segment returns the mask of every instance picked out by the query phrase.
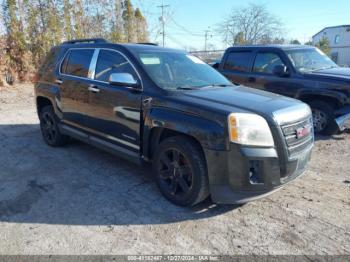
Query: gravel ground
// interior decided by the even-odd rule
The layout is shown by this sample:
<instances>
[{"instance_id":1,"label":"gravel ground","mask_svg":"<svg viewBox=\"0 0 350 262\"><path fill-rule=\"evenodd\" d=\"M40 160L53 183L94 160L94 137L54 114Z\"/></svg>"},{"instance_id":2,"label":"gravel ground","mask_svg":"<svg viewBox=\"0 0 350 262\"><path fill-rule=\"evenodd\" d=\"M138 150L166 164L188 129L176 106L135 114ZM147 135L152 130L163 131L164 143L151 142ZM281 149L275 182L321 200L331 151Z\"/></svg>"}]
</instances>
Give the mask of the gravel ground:
<instances>
[{"instance_id":1,"label":"gravel ground","mask_svg":"<svg viewBox=\"0 0 350 262\"><path fill-rule=\"evenodd\" d=\"M45 145L42 139L35 110L32 85L22 85L0 90L0 254L184 254L310 254L350 254L350 134L349 130L340 135L329 137L318 137L311 162L306 174L271 196L242 206L214 205L208 201L194 208L187 209L174 206L161 197L154 183L149 169L136 166L82 143L74 142L63 148L54 149Z\"/></svg>"}]
</instances>

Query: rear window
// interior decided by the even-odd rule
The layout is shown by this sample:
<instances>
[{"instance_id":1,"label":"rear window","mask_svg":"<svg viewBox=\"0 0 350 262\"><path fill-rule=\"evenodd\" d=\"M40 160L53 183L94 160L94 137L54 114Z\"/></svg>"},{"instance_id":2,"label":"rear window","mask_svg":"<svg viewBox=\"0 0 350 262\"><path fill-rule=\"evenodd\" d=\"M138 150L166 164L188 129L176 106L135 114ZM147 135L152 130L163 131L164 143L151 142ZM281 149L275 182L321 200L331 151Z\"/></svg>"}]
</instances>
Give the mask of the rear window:
<instances>
[{"instance_id":1,"label":"rear window","mask_svg":"<svg viewBox=\"0 0 350 262\"><path fill-rule=\"evenodd\" d=\"M76 76L81 77L88 77L89 68L92 56L93 56L94 50L92 49L78 49L76 50L70 50L68 54L66 56L62 64L61 71L64 74Z\"/></svg>"},{"instance_id":2,"label":"rear window","mask_svg":"<svg viewBox=\"0 0 350 262\"><path fill-rule=\"evenodd\" d=\"M250 52L230 52L225 62L224 67L225 70L229 70L243 72L249 72L250 70L250 66L252 55L252 53Z\"/></svg>"}]
</instances>

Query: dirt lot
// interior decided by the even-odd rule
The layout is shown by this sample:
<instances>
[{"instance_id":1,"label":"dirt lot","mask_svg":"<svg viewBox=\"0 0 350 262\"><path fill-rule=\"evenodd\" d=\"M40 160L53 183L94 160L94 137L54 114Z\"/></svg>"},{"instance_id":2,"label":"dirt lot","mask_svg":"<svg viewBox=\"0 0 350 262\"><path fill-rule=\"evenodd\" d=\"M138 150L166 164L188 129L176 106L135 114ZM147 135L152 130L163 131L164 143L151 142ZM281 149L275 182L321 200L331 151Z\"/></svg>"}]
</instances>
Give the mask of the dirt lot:
<instances>
[{"instance_id":1,"label":"dirt lot","mask_svg":"<svg viewBox=\"0 0 350 262\"><path fill-rule=\"evenodd\" d=\"M191 209L180 208L172 205L161 196L152 180L151 171L126 162L82 143L75 142L64 148L54 149L47 146L42 141L35 109L31 85L22 85L7 91L0 90L0 254L207 254L350 254L350 132L332 137L318 137L309 170L305 175L269 197L241 206L217 206L207 202Z\"/></svg>"}]
</instances>

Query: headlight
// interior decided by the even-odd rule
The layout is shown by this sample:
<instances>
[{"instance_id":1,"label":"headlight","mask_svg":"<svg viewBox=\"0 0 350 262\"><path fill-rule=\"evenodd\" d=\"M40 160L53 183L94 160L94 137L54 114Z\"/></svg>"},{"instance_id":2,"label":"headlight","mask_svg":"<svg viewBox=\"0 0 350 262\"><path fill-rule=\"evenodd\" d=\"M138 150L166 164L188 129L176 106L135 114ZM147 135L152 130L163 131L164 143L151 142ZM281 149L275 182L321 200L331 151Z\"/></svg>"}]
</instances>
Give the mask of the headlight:
<instances>
[{"instance_id":1,"label":"headlight","mask_svg":"<svg viewBox=\"0 0 350 262\"><path fill-rule=\"evenodd\" d=\"M259 115L248 113L230 113L228 120L230 141L236 143L245 145L260 146L274 146L274 141L272 136L271 131L265 119Z\"/></svg>"}]
</instances>

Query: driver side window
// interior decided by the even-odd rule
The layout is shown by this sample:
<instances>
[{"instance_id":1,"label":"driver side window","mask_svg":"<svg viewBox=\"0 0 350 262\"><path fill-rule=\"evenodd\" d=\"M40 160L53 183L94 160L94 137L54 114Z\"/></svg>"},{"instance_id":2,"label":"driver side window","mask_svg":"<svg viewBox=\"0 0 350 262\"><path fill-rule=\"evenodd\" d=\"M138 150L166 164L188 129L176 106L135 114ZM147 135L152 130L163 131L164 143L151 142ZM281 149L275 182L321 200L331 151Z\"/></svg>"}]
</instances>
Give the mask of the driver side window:
<instances>
[{"instance_id":1,"label":"driver side window","mask_svg":"<svg viewBox=\"0 0 350 262\"><path fill-rule=\"evenodd\" d=\"M265 52L266 53L258 53L255 59L253 70L253 72L259 73L272 74L273 74L274 67L278 65L282 65L285 66L285 65L281 59L278 54Z\"/></svg>"},{"instance_id":2,"label":"driver side window","mask_svg":"<svg viewBox=\"0 0 350 262\"><path fill-rule=\"evenodd\" d=\"M99 53L99 54L96 66L95 75L95 80L103 81L104 82L108 82L109 80L109 76L113 73L127 73L131 74L134 78L134 79L138 79L137 75L135 71L131 65L128 60L125 59L122 55L117 52L114 51L106 50L101 49Z\"/></svg>"}]
</instances>

